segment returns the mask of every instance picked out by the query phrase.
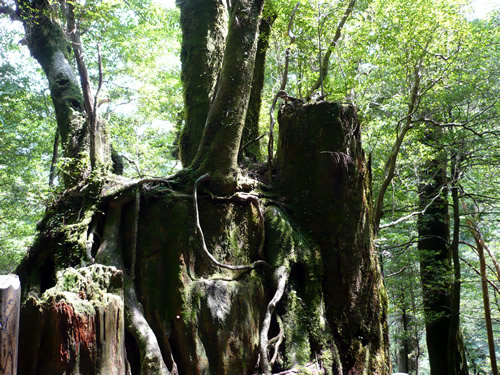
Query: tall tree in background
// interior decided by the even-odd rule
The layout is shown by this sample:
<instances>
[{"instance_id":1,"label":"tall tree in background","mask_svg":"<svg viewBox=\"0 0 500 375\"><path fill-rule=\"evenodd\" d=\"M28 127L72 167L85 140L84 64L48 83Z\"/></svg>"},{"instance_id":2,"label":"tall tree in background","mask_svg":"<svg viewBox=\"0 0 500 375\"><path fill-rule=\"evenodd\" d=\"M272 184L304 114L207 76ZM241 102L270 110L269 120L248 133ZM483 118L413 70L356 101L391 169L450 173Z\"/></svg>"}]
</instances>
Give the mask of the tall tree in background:
<instances>
[{"instance_id":1,"label":"tall tree in background","mask_svg":"<svg viewBox=\"0 0 500 375\"><path fill-rule=\"evenodd\" d=\"M451 322L459 316L458 305L455 312L452 304L454 279L452 249L450 245L450 229L447 196L447 161L446 154L435 149L435 157L425 165L423 171L424 181L419 188L420 208L423 213L419 216L418 226L421 282L423 290L423 300L426 319L426 334L430 365L432 374L467 374L468 372L464 349L459 324L451 325ZM442 132L437 130L430 130L427 141L435 146L435 140L442 136ZM449 357L454 359L450 364Z\"/></svg>"}]
</instances>

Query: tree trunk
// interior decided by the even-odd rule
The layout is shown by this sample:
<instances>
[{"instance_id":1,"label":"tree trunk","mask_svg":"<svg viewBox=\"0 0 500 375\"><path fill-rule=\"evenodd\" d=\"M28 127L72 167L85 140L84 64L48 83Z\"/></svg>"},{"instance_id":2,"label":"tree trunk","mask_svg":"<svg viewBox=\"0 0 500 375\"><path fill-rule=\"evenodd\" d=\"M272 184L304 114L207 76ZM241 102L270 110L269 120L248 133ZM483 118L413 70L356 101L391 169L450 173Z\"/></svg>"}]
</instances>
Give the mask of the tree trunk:
<instances>
[{"instance_id":1,"label":"tree trunk","mask_svg":"<svg viewBox=\"0 0 500 375\"><path fill-rule=\"evenodd\" d=\"M208 114L215 95L216 87L222 63L224 43L227 35L227 10L223 1L215 0L203 0L191 1L177 1L181 14L180 22L183 36L181 54L182 69L181 78L184 87L185 123L180 138L179 148L181 163L186 167L190 165L196 155L202 136Z\"/></svg>"},{"instance_id":2,"label":"tree trunk","mask_svg":"<svg viewBox=\"0 0 500 375\"><path fill-rule=\"evenodd\" d=\"M266 54L268 50L271 27L277 17L273 13L270 17L262 19L259 29L259 39L257 48L251 93L241 141L240 152L239 159L243 158L251 162L255 162L261 159L261 154L259 140L259 122L262 97L262 91L264 86Z\"/></svg>"},{"instance_id":3,"label":"tree trunk","mask_svg":"<svg viewBox=\"0 0 500 375\"><path fill-rule=\"evenodd\" d=\"M398 323L401 329L400 337L397 338L395 344L397 352L397 368L399 372L406 373L415 373L417 368L417 360L416 355L418 351L418 343L414 336L414 330L413 326L416 324L410 310L405 307L403 307L400 312L401 314L398 318Z\"/></svg>"},{"instance_id":4,"label":"tree trunk","mask_svg":"<svg viewBox=\"0 0 500 375\"><path fill-rule=\"evenodd\" d=\"M486 263L484 255L484 250L481 243L476 242L480 263L480 267L482 290L484 311L485 319L488 341L489 355L491 364L492 372L494 374L498 373L498 370L496 358L495 343L493 334L493 330L491 314L488 288L486 270Z\"/></svg>"},{"instance_id":5,"label":"tree trunk","mask_svg":"<svg viewBox=\"0 0 500 375\"><path fill-rule=\"evenodd\" d=\"M215 98L207 117L202 139L195 159L192 166L199 175L208 172L219 179L224 180L222 184L234 185L237 171L237 159L250 96L257 49L258 35L258 28L263 8L264 0L238 0L232 7L230 13L229 30L225 48L222 69Z\"/></svg>"},{"instance_id":6,"label":"tree trunk","mask_svg":"<svg viewBox=\"0 0 500 375\"><path fill-rule=\"evenodd\" d=\"M59 194L40 223L36 241L17 271L22 282L24 303L21 312L21 361L24 374L86 374L103 373L135 375L202 374L245 374L289 370L322 374L355 375L365 373L390 374L386 315L387 301L373 246L370 175L361 146L359 125L353 107L323 102L309 105L289 105L280 113L279 191L260 192L258 183L238 185L238 155L252 89L253 78L263 0L240 0L233 3L230 12L229 28L218 86L214 87L217 72L197 71L209 76L197 82L196 55L206 69L219 64L204 58L219 55L224 32L220 23L224 12L218 0L210 2L182 2L184 37L197 38L195 19L201 20L205 4L212 12L207 25L200 28L200 41L185 41L183 49L183 75L188 119L184 135L184 163L188 164L194 148L198 151L190 166L171 179L132 180L116 176L89 179ZM67 47L63 32L40 13L41 22L27 25L55 36L31 36L30 46L49 76L56 112L62 98L78 91L67 58L59 47ZM58 117L63 146L73 141L78 153L88 154L87 138L75 138L76 130ZM60 98L57 81L50 77L63 72L70 92ZM81 95L77 112L62 99L68 113L83 113ZM203 127L203 134L198 148L195 134ZM202 85L199 98L190 96ZM51 56L57 59L55 74ZM213 89L217 92L210 106ZM201 112L188 114L195 108Z\"/></svg>"},{"instance_id":7,"label":"tree trunk","mask_svg":"<svg viewBox=\"0 0 500 375\"><path fill-rule=\"evenodd\" d=\"M419 216L418 225L419 240L418 245L420 260L420 271L423 294L424 311L426 320L426 337L431 371L431 375L454 374L468 374L465 358L464 349L458 324L451 325L452 315L452 291L454 283L452 264L452 255L449 243L449 220L446 187L446 172L443 159L436 158L426 165L424 175L427 180L424 185L420 187L420 208L426 212ZM450 368L448 359L452 350L455 364ZM455 346L449 347L449 336L454 335ZM450 328L455 328L456 332L450 332Z\"/></svg>"},{"instance_id":8,"label":"tree trunk","mask_svg":"<svg viewBox=\"0 0 500 375\"><path fill-rule=\"evenodd\" d=\"M271 267L285 277L282 281L283 296L275 299L275 312L268 308L268 337L260 337L267 305L278 285L267 267L238 272L220 268L207 257L192 225L195 221L191 195L172 190L163 180L123 181L121 186L112 181L97 195L92 187L67 193L51 208L40 225L40 236L18 271L23 281L24 304L22 309L21 360L25 374L71 372L77 374L94 373L89 369L114 368L134 374L251 374L257 366L259 352L267 355L265 372L275 372L293 368L300 372L316 367L315 373L352 374L370 373L384 375L390 373L386 316L386 299L372 242L369 174L360 145L359 125L352 107L324 102L312 105L286 106L280 116L279 172L280 191L286 199L286 211L269 201L263 216L253 201L234 197L209 198L202 190L197 202L200 214L200 223L208 249L219 262L232 265L250 264L264 255ZM101 302L103 298L114 301L113 315L118 324L111 324L109 312ZM94 275L108 275L119 275L120 283L106 284ZM104 336L114 335L115 341L103 341L101 320L111 330ZM102 264L73 270L67 268L93 260ZM283 338L276 345L267 343L275 335ZM115 353L102 357L95 353ZM101 285L97 293L94 283ZM84 337L81 326L87 327Z\"/></svg>"},{"instance_id":9,"label":"tree trunk","mask_svg":"<svg viewBox=\"0 0 500 375\"><path fill-rule=\"evenodd\" d=\"M52 21L50 14L51 10L47 2L40 0L34 2L19 0L18 5L23 20L28 46L33 57L39 62L47 77L55 110L57 122L65 157L70 161L62 170L65 183L67 187L71 186L82 180L89 173L88 156L88 129L85 118L83 98L79 84L70 63L70 55L71 47L60 25Z\"/></svg>"}]
</instances>

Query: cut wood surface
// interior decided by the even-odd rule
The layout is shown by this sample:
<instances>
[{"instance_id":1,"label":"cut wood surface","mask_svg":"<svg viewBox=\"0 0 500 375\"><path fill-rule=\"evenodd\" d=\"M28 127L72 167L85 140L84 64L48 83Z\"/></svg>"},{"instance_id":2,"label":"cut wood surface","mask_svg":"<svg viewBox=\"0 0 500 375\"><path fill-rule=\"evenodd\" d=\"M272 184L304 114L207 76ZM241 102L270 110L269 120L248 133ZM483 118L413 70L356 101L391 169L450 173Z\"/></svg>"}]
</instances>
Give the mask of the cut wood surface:
<instances>
[{"instance_id":1,"label":"cut wood surface","mask_svg":"<svg viewBox=\"0 0 500 375\"><path fill-rule=\"evenodd\" d=\"M20 296L20 285L19 278L14 275L5 275L0 277L0 375L13 375L17 374L17 353L18 343Z\"/></svg>"}]
</instances>

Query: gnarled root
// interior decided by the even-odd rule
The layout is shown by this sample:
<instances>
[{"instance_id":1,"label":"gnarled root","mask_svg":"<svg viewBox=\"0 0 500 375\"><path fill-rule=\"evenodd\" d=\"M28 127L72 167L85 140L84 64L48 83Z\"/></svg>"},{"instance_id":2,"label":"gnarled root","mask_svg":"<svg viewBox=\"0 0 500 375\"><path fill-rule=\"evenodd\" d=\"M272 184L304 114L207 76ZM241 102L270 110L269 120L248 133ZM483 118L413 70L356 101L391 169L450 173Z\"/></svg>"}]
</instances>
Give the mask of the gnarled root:
<instances>
[{"instance_id":1,"label":"gnarled root","mask_svg":"<svg viewBox=\"0 0 500 375\"><path fill-rule=\"evenodd\" d=\"M199 211L197 199L197 191L199 183L210 179L210 175L208 173L201 176L195 181L193 191L193 203L195 215L195 222L197 231L200 237L202 243L202 247L204 252L211 261L213 263L219 267L235 271L246 270L250 270L254 268L259 265L264 265L269 266L269 264L262 260L258 260L248 265L232 265L219 262L209 251L207 247L203 231L201 227L199 216ZM259 249L259 253L264 253L260 247L263 246L264 241L262 239ZM259 212L259 216L263 216L260 210L260 206L258 206Z\"/></svg>"},{"instance_id":2,"label":"gnarled root","mask_svg":"<svg viewBox=\"0 0 500 375\"><path fill-rule=\"evenodd\" d=\"M285 287L289 277L289 270L285 266L281 266L273 273L277 284L276 292L271 300L268 304L262 326L260 337L260 371L266 375L271 375L271 366L268 357L268 334L271 322L272 314L277 304L281 299L284 293Z\"/></svg>"}]
</instances>

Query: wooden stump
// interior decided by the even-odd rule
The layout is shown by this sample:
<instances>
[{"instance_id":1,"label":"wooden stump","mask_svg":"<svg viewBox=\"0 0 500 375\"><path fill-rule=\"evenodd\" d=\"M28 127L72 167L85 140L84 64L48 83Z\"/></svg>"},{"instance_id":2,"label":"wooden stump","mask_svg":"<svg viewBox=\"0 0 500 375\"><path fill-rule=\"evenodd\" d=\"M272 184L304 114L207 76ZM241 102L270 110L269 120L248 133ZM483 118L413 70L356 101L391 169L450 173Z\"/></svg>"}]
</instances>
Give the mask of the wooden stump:
<instances>
[{"instance_id":1,"label":"wooden stump","mask_svg":"<svg viewBox=\"0 0 500 375\"><path fill-rule=\"evenodd\" d=\"M341 361L331 369L334 374L389 374L388 334L386 319L387 303L374 248L371 212L371 192L370 169L361 146L361 130L354 107L345 104L325 102L302 103L298 101L282 107L279 114L279 139L276 164L278 175L277 181L281 193L292 213L294 219L320 249L323 266L322 286L325 299L326 316L336 346L331 355Z\"/></svg>"},{"instance_id":2,"label":"wooden stump","mask_svg":"<svg viewBox=\"0 0 500 375\"><path fill-rule=\"evenodd\" d=\"M20 285L19 278L14 275L8 275L4 276L0 276L0 375L17 375L17 361L18 343L19 323L20 301Z\"/></svg>"}]
</instances>

